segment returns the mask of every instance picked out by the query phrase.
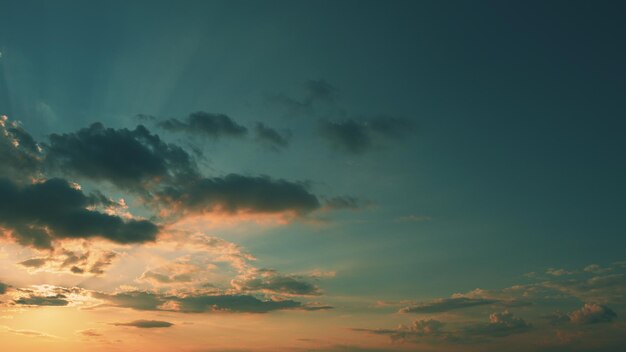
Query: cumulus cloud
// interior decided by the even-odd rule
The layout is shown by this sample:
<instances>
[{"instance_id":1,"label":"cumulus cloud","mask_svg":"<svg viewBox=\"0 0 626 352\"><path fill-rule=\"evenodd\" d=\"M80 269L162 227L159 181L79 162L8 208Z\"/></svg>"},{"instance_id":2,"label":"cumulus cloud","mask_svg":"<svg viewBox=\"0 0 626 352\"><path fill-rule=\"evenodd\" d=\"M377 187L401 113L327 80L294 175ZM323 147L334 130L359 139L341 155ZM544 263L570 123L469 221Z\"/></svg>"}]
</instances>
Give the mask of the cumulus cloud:
<instances>
[{"instance_id":1,"label":"cumulus cloud","mask_svg":"<svg viewBox=\"0 0 626 352\"><path fill-rule=\"evenodd\" d=\"M174 324L166 321L150 320L136 320L126 323L114 323L111 325L120 326L126 326L140 328L144 329L147 328L167 328L173 326Z\"/></svg>"},{"instance_id":2,"label":"cumulus cloud","mask_svg":"<svg viewBox=\"0 0 626 352\"><path fill-rule=\"evenodd\" d=\"M159 195L161 202L184 213L200 213L216 211L222 211L230 213L244 212L261 213L269 213L292 212L299 214L304 214L319 208L320 204L316 196L308 191L306 184L271 178L266 176L245 176L234 174L230 174L224 177L205 178L180 187L169 187Z\"/></svg>"},{"instance_id":3,"label":"cumulus cloud","mask_svg":"<svg viewBox=\"0 0 626 352\"><path fill-rule=\"evenodd\" d=\"M435 342L462 343L482 340L486 338L500 338L529 331L532 327L529 323L507 311L500 313L494 313L490 315L488 323L467 323L462 325L457 329L444 329L446 324L438 320L431 319L425 320L414 320L411 325L401 325L397 328L393 329L355 329L353 330L382 335L387 335L393 340L398 340L410 342Z\"/></svg>"},{"instance_id":4,"label":"cumulus cloud","mask_svg":"<svg viewBox=\"0 0 626 352\"><path fill-rule=\"evenodd\" d=\"M304 277L296 275L289 275L281 274L274 270L266 269L259 269L253 274L249 274L247 278L231 280L231 284L239 291L258 291L270 293L289 295L320 295L321 291L319 287L307 281Z\"/></svg>"},{"instance_id":5,"label":"cumulus cloud","mask_svg":"<svg viewBox=\"0 0 626 352\"><path fill-rule=\"evenodd\" d=\"M494 299L459 297L453 297L451 298L444 298L435 300L431 302L423 303L406 307L401 309L400 312L407 313L440 313L454 310L498 303L499 301Z\"/></svg>"},{"instance_id":6,"label":"cumulus cloud","mask_svg":"<svg viewBox=\"0 0 626 352\"><path fill-rule=\"evenodd\" d=\"M151 133L142 125L137 126L134 130L105 128L101 123L94 123L90 127L82 129L76 132L63 134L53 134L49 137L50 143L46 147L46 163L54 169L73 176L82 177L98 181L107 181L121 188L133 191L139 191L151 184L176 180L181 182L190 177L197 177L196 165L188 153L178 146L165 143L156 135Z\"/></svg>"},{"instance_id":7,"label":"cumulus cloud","mask_svg":"<svg viewBox=\"0 0 626 352\"><path fill-rule=\"evenodd\" d=\"M571 322L578 324L584 324L609 323L613 321L618 316L615 312L606 306L595 304L586 304L580 309L572 312L568 315Z\"/></svg>"},{"instance_id":8,"label":"cumulus cloud","mask_svg":"<svg viewBox=\"0 0 626 352\"><path fill-rule=\"evenodd\" d=\"M376 141L392 141L400 139L411 133L413 129L413 125L409 120L401 118L388 116L380 116L375 118L363 119L345 119L341 121L320 120L319 133L334 147L338 150L354 154L360 154L373 148Z\"/></svg>"},{"instance_id":9,"label":"cumulus cloud","mask_svg":"<svg viewBox=\"0 0 626 352\"><path fill-rule=\"evenodd\" d=\"M291 131L286 131L281 133L274 129L269 127L262 123L257 123L254 130L256 137L256 141L260 144L271 150L277 151L288 146L291 136Z\"/></svg>"},{"instance_id":10,"label":"cumulus cloud","mask_svg":"<svg viewBox=\"0 0 626 352\"><path fill-rule=\"evenodd\" d=\"M247 134L247 128L238 124L227 115L204 112L201 111L190 114L187 118L181 120L174 118L158 123L161 128L174 132L182 132L200 135L213 138L217 138L225 136L230 137L240 137Z\"/></svg>"},{"instance_id":11,"label":"cumulus cloud","mask_svg":"<svg viewBox=\"0 0 626 352\"><path fill-rule=\"evenodd\" d=\"M193 293L177 295L170 295L151 292L139 291L131 291L112 294L94 292L93 296L98 299L103 300L113 306L129 308L137 310L174 311L189 313L216 312L265 313L276 310L291 309L305 309L302 303L291 300L262 300L253 296L249 295L213 294Z\"/></svg>"},{"instance_id":12,"label":"cumulus cloud","mask_svg":"<svg viewBox=\"0 0 626 352\"><path fill-rule=\"evenodd\" d=\"M483 324L476 324L467 326L464 328L464 332L471 337L489 336L492 337L504 337L509 335L521 333L529 331L532 326L521 318L515 316L511 313L505 310L504 312L491 314L489 318L489 323Z\"/></svg>"},{"instance_id":13,"label":"cumulus cloud","mask_svg":"<svg viewBox=\"0 0 626 352\"><path fill-rule=\"evenodd\" d=\"M158 226L148 220L125 220L118 216L102 213L88 208L94 205L94 200L88 197L65 180L59 179L51 179L38 183L21 186L7 179L0 179L0 227L11 231L11 236L20 244L32 246L38 248L51 248L51 243L53 239L84 238L100 237L118 243L138 243L150 241L154 241L158 232Z\"/></svg>"},{"instance_id":14,"label":"cumulus cloud","mask_svg":"<svg viewBox=\"0 0 626 352\"><path fill-rule=\"evenodd\" d=\"M70 273L78 275L84 274L99 275L103 274L107 268L111 265L118 254L113 251L100 249L95 246L90 246L90 250L84 249L87 243L83 243L83 248L71 250L65 249L63 243L47 253L50 253L44 257L36 257L22 261L17 264L29 269L30 272L37 272L41 271L57 273Z\"/></svg>"}]
</instances>

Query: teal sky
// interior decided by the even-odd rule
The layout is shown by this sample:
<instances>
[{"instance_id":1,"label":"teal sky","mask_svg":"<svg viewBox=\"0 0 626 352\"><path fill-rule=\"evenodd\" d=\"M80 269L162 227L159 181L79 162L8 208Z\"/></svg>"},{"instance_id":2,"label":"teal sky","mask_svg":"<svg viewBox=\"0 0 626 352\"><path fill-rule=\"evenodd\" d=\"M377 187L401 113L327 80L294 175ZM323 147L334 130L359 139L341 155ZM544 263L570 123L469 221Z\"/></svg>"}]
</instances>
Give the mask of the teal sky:
<instances>
[{"instance_id":1,"label":"teal sky","mask_svg":"<svg viewBox=\"0 0 626 352\"><path fill-rule=\"evenodd\" d=\"M201 177L220 178L232 174L298 183L319 200L319 208L298 213L284 222L258 220L206 225L204 232L236 244L256 257L255 266L302 276L312 271L333 272L313 280L325 294L312 299L335 307L326 314L356 335L379 340L370 344L326 342L335 349L346 348L462 350L457 334L445 340L389 330L423 318L396 312L406 305L417 305L480 288L501 299L515 285L550 287L610 276L617 284L589 288L592 298L563 289L561 299L543 297L528 308L505 307L535 328L525 334L553 334L544 317L557 311L575 312L586 304L611 310L616 316L602 320L603 332L568 326L553 329L585 336L581 349L617 351L626 305L624 213L626 196L625 127L626 60L624 3L607 1L289 1L0 1L0 114L18 122L49 154L50 134L71 134L96 122L117 130L143 125L166 142L182 147L196 161ZM129 212L163 226L175 226L149 205L154 200L106 179L76 176L66 169L44 166L43 179L59 177L81 184L85 192L99 191L113 199L126 198ZM222 114L248 132L207 135L197 128L167 127L164 122L191 123L187 118L194 113ZM105 274L82 282L38 276L22 285L61 284L111 292L126 282ZM504 307L481 302L464 316L424 316L454 326L473 319L488 321L489 313L502 312ZM283 144L258 135L257 122L283 137ZM554 343L525 350L557 350L574 346ZM470 344L477 350L494 348L491 340ZM341 320L344 314L368 315L362 320ZM11 273L3 272L0 281L13 286ZM389 309L371 308L378 301L392 302ZM6 248L15 248L10 235L6 235ZM583 270L593 264L608 271ZM138 273L154 264L137 264ZM140 245L117 252L141 251ZM571 312L568 318L573 326L577 315ZM347 202L334 207L333 199ZM110 270L120 270L114 261Z\"/></svg>"}]
</instances>

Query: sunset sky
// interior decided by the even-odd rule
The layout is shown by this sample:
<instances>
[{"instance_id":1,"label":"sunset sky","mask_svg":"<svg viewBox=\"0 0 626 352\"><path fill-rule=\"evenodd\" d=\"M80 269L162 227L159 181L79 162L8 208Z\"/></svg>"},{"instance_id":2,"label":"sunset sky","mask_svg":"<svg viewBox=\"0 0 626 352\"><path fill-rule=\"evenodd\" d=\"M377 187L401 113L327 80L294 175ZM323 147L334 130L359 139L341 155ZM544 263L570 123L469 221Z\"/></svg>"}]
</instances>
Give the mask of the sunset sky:
<instances>
[{"instance_id":1,"label":"sunset sky","mask_svg":"<svg viewBox=\"0 0 626 352\"><path fill-rule=\"evenodd\" d=\"M623 351L626 344L626 104L626 2L612 1L68 1L0 0L0 351L186 351Z\"/></svg>"}]
</instances>

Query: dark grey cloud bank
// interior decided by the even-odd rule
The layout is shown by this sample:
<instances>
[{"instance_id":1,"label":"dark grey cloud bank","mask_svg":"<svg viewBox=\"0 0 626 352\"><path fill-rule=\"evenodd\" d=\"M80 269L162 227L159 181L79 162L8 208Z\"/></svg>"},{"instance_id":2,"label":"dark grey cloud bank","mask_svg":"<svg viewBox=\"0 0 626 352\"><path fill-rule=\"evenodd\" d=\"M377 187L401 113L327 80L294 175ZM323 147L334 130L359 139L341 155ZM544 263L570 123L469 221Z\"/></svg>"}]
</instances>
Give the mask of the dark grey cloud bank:
<instances>
[{"instance_id":1,"label":"dark grey cloud bank","mask_svg":"<svg viewBox=\"0 0 626 352\"><path fill-rule=\"evenodd\" d=\"M70 185L67 181L60 179L50 179L43 182L21 186L7 179L0 179L0 226L12 231L13 238L19 243L39 248L51 248L51 243L54 239L75 238L88 238L99 237L119 243L139 243L155 240L158 230L158 226L148 220L125 220L118 216L103 213L87 208L94 205L96 201Z\"/></svg>"},{"instance_id":2,"label":"dark grey cloud bank","mask_svg":"<svg viewBox=\"0 0 626 352\"><path fill-rule=\"evenodd\" d=\"M157 124L164 129L173 132L183 132L191 134L195 134L212 138L227 137L241 137L246 135L248 131L246 127L238 124L228 116L223 114L210 113L201 111L190 114L187 118L181 120L174 118L163 121Z\"/></svg>"},{"instance_id":3,"label":"dark grey cloud bank","mask_svg":"<svg viewBox=\"0 0 626 352\"><path fill-rule=\"evenodd\" d=\"M150 320L136 320L126 323L114 323L111 325L120 326L124 326L140 328L146 329L155 328L167 328L173 326L174 324L166 321Z\"/></svg>"},{"instance_id":4,"label":"dark grey cloud bank","mask_svg":"<svg viewBox=\"0 0 626 352\"><path fill-rule=\"evenodd\" d=\"M250 295L201 294L191 294L179 296L140 291L111 294L93 292L92 296L103 300L114 306L138 310L155 311L176 311L188 313L219 312L219 311L241 313L266 313L271 311L289 309L301 309L308 310L306 305L296 301L290 300L262 300Z\"/></svg>"},{"instance_id":5,"label":"dark grey cloud bank","mask_svg":"<svg viewBox=\"0 0 626 352\"><path fill-rule=\"evenodd\" d=\"M452 310L462 309L477 306L494 304L499 302L498 300L481 298L473 298L459 297L457 298L448 298L440 299L430 302L406 307L401 309L400 312L407 313L440 313Z\"/></svg>"},{"instance_id":6,"label":"dark grey cloud bank","mask_svg":"<svg viewBox=\"0 0 626 352\"><path fill-rule=\"evenodd\" d=\"M175 145L166 143L142 125L137 126L134 130L105 128L101 123L94 123L90 127L82 129L76 132L63 134L53 134L49 137L50 141L46 148L46 163L55 170L77 177L82 177L99 181L108 181L123 189L137 191L161 182L183 182L187 179L198 177L196 165L190 155L183 149Z\"/></svg>"},{"instance_id":7,"label":"dark grey cloud bank","mask_svg":"<svg viewBox=\"0 0 626 352\"><path fill-rule=\"evenodd\" d=\"M215 206L225 211L278 212L292 210L301 215L319 208L318 198L308 191L306 184L271 178L266 176L248 176L233 174L222 177L203 178L193 159L183 148L163 142L158 135L153 134L140 124L135 130L106 128L101 124L97 123L77 132L50 136L50 144L46 147L47 155L47 164L68 174L98 181L108 181L122 189L135 192L139 191L149 205L171 207L175 204L181 212L211 211ZM154 202L154 195L159 202Z\"/></svg>"},{"instance_id":8,"label":"dark grey cloud bank","mask_svg":"<svg viewBox=\"0 0 626 352\"><path fill-rule=\"evenodd\" d=\"M293 211L299 214L304 214L321 207L318 198L309 192L306 184L292 182L280 179L273 179L267 176L244 176L236 174L230 174L224 177L204 178L181 187L169 187L159 194L161 202L167 204L176 204L183 207L184 211L195 212L208 212L218 208L222 211L232 212L243 211L248 211L264 213L272 213L288 211Z\"/></svg>"}]
</instances>

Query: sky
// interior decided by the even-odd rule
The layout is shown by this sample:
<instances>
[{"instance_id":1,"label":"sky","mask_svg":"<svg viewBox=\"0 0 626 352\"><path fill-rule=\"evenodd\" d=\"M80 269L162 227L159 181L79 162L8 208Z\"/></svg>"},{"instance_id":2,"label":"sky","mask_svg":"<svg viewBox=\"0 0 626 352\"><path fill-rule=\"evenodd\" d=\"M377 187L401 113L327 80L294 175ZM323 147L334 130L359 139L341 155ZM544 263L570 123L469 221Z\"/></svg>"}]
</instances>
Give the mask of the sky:
<instances>
[{"instance_id":1,"label":"sky","mask_svg":"<svg viewBox=\"0 0 626 352\"><path fill-rule=\"evenodd\" d=\"M625 121L626 61L624 3L615 1L120 1L0 1L0 349L14 351L542 351L621 351L626 344L626 241L623 218L626 207Z\"/></svg>"}]
</instances>

